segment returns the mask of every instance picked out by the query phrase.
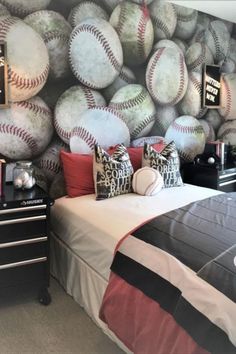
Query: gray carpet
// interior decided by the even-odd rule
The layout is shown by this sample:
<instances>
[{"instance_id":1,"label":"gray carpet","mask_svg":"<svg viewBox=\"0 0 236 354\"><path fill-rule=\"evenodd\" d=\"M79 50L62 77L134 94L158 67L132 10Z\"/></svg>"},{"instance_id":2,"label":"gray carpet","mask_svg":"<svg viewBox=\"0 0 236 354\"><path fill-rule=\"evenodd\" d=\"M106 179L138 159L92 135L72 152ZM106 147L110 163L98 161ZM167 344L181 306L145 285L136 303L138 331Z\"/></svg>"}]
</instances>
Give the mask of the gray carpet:
<instances>
[{"instance_id":1,"label":"gray carpet","mask_svg":"<svg viewBox=\"0 0 236 354\"><path fill-rule=\"evenodd\" d=\"M0 354L42 354L46 353L81 354L121 354L124 352L119 348L103 334L101 330L97 327L78 304L69 296L65 292L55 279L51 279L50 291L52 298L52 302L49 306L45 306L38 303L36 299L35 293L25 292L18 291L18 294L8 291L1 292L0 297Z\"/></svg>"}]
</instances>

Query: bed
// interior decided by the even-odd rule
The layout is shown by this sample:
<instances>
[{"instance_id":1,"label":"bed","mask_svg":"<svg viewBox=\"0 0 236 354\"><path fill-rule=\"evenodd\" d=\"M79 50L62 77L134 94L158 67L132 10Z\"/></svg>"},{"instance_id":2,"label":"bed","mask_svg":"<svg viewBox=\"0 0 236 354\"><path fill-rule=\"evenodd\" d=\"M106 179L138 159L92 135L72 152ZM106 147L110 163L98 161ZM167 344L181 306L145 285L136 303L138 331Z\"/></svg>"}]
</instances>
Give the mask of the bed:
<instances>
[{"instance_id":1,"label":"bed","mask_svg":"<svg viewBox=\"0 0 236 354\"><path fill-rule=\"evenodd\" d=\"M184 186L162 189L156 196L146 197L131 193L100 201L96 201L93 194L75 198L64 197L57 199L52 209L51 220L51 271L53 276L58 279L64 288L85 310L98 326L126 352L143 353L182 354L179 348L186 348L185 353L209 353L209 351L199 346L189 333L179 325L178 316L174 317L172 313L165 306L161 308L158 303L141 291L119 272L119 262L115 261L114 254L124 254L137 263L143 261L134 257L142 255L142 249L131 256L125 253L130 242L131 254L133 246L131 234L157 217L195 202L222 195L219 191L186 184ZM173 279L170 281L175 284L175 272L181 278L189 278L195 293L200 293L203 306L210 307L214 302L210 297L215 295L217 300L221 301L228 317L221 323L222 317L217 323L221 331L226 326L227 337L231 337L227 349L235 351L236 335L232 323L236 323L235 302L209 284L204 289L205 280L201 278L198 283L194 277L195 271L184 265L181 269L181 264L175 256L171 255L168 260L164 259L161 276L165 278L165 272L170 268ZM214 305L210 314L217 314L221 309ZM206 293L209 289L209 301L205 301ZM181 271L180 273L173 271L177 265ZM155 330L145 334L147 328ZM161 250L157 259L161 259L160 253L166 252ZM143 241L137 238L139 246ZM163 298L169 297L163 293ZM150 340L150 334L155 340ZM184 312L188 311L185 305ZM184 321L190 322L186 317ZM175 333L178 340L174 339Z\"/></svg>"}]
</instances>

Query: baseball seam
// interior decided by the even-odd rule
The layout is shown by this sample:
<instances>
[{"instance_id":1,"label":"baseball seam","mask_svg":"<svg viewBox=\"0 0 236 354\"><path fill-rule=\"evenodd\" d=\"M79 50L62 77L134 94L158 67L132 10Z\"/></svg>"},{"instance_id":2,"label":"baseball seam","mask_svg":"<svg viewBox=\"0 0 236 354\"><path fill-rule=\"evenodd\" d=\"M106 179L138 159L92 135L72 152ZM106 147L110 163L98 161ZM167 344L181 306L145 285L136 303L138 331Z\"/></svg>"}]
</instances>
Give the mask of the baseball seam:
<instances>
[{"instance_id":1,"label":"baseball seam","mask_svg":"<svg viewBox=\"0 0 236 354\"><path fill-rule=\"evenodd\" d=\"M155 26L163 32L167 39L170 39L172 35L169 30L168 27L161 19L154 16L151 16L151 18Z\"/></svg>"},{"instance_id":2,"label":"baseball seam","mask_svg":"<svg viewBox=\"0 0 236 354\"><path fill-rule=\"evenodd\" d=\"M121 2L120 7L120 13L118 18L118 22L116 26L115 27L116 30L119 37L121 36L126 20L126 11L125 4L122 4Z\"/></svg>"},{"instance_id":3,"label":"baseball seam","mask_svg":"<svg viewBox=\"0 0 236 354\"><path fill-rule=\"evenodd\" d=\"M158 176L155 172L154 176L154 180L151 182L150 181L149 187L148 185L145 191L145 195L149 195L148 196L152 195L153 192L156 186L155 184L156 184L158 177Z\"/></svg>"},{"instance_id":4,"label":"baseball seam","mask_svg":"<svg viewBox=\"0 0 236 354\"><path fill-rule=\"evenodd\" d=\"M129 84L131 84L135 82L135 79L127 75L129 74L125 72L124 68L122 68L120 74L119 72L119 77L124 81Z\"/></svg>"},{"instance_id":5,"label":"baseball seam","mask_svg":"<svg viewBox=\"0 0 236 354\"><path fill-rule=\"evenodd\" d=\"M18 89L29 89L36 88L45 82L47 78L49 71L49 66L48 63L45 69L41 74L34 78L30 79L24 79L21 77L16 73L9 67L8 68L8 77L9 75L8 83L14 86Z\"/></svg>"},{"instance_id":6,"label":"baseball seam","mask_svg":"<svg viewBox=\"0 0 236 354\"><path fill-rule=\"evenodd\" d=\"M138 52L141 60L146 60L145 45L145 37L147 21L149 20L149 17L147 18L142 10L140 19L138 23L137 38Z\"/></svg>"},{"instance_id":7,"label":"baseball seam","mask_svg":"<svg viewBox=\"0 0 236 354\"><path fill-rule=\"evenodd\" d=\"M147 127L148 124L156 120L155 119L156 114L152 114L154 115L150 115L143 120L132 132L131 135L131 140L135 139L142 130Z\"/></svg>"},{"instance_id":8,"label":"baseball seam","mask_svg":"<svg viewBox=\"0 0 236 354\"><path fill-rule=\"evenodd\" d=\"M201 83L196 79L192 73L191 74L190 72L189 77L192 82L194 87L197 91L199 95L200 109L197 115L197 118L200 118L201 117L206 113L207 107L202 107L201 109L201 100L202 94Z\"/></svg>"},{"instance_id":9,"label":"baseball seam","mask_svg":"<svg viewBox=\"0 0 236 354\"><path fill-rule=\"evenodd\" d=\"M60 137L60 138L64 140L68 143L71 136L71 132L67 131L61 127L57 119L56 120L56 115L54 115L54 126L57 133Z\"/></svg>"},{"instance_id":10,"label":"baseball seam","mask_svg":"<svg viewBox=\"0 0 236 354\"><path fill-rule=\"evenodd\" d=\"M80 88L82 88L86 101L86 102L88 106L88 108L90 108L96 105L95 99L92 92L88 87L83 86Z\"/></svg>"},{"instance_id":11,"label":"baseball seam","mask_svg":"<svg viewBox=\"0 0 236 354\"><path fill-rule=\"evenodd\" d=\"M40 106L28 101L21 101L19 102L15 102L15 105L22 108L28 109L36 114L43 114L51 116L52 113L51 113L50 109L49 109L45 107L40 107Z\"/></svg>"},{"instance_id":12,"label":"baseball seam","mask_svg":"<svg viewBox=\"0 0 236 354\"><path fill-rule=\"evenodd\" d=\"M147 83L148 89L154 99L159 103L160 103L158 98L153 89L153 84L154 74L156 66L156 65L162 54L165 49L164 47L160 48L159 48L154 55L152 62L147 74Z\"/></svg>"},{"instance_id":13,"label":"baseball seam","mask_svg":"<svg viewBox=\"0 0 236 354\"><path fill-rule=\"evenodd\" d=\"M227 80L226 81L224 77L223 76L224 86L225 84L226 96L225 94L226 100L226 108L224 116L226 119L229 115L231 110L232 98L229 86Z\"/></svg>"},{"instance_id":14,"label":"baseball seam","mask_svg":"<svg viewBox=\"0 0 236 354\"><path fill-rule=\"evenodd\" d=\"M37 8L33 8L29 11L28 9L24 9L22 6L22 5L18 7L13 4L9 4L9 2L4 0L1 0L1 3L5 6L6 6L8 10L12 13L16 14L20 16L25 16L29 14L29 12L30 12L33 11L31 12L37 11Z\"/></svg>"},{"instance_id":15,"label":"baseball seam","mask_svg":"<svg viewBox=\"0 0 236 354\"><path fill-rule=\"evenodd\" d=\"M55 31L49 31L43 35L43 39L46 44L47 44L51 41L57 39L63 42L68 43L69 35L68 36L59 32L58 30L53 30Z\"/></svg>"},{"instance_id":16,"label":"baseball seam","mask_svg":"<svg viewBox=\"0 0 236 354\"><path fill-rule=\"evenodd\" d=\"M192 13L187 15L188 14L181 15L183 14L178 13L178 10L177 13L177 17L178 21L184 22L188 22L193 20L196 19L197 15L197 13L194 9Z\"/></svg>"},{"instance_id":17,"label":"baseball seam","mask_svg":"<svg viewBox=\"0 0 236 354\"><path fill-rule=\"evenodd\" d=\"M216 52L216 59L219 60L220 60L221 56L220 44L219 39L216 32L212 26L211 22L208 28L212 36Z\"/></svg>"},{"instance_id":18,"label":"baseball seam","mask_svg":"<svg viewBox=\"0 0 236 354\"><path fill-rule=\"evenodd\" d=\"M201 125L193 127L189 126L183 126L179 124L175 121L173 121L172 124L173 129L174 129L179 132L184 133L198 133L196 134L200 133L200 135L203 131L203 129Z\"/></svg>"},{"instance_id":19,"label":"baseball seam","mask_svg":"<svg viewBox=\"0 0 236 354\"><path fill-rule=\"evenodd\" d=\"M7 34L11 27L13 25L19 21L19 19L12 17L6 17L8 18L4 18L0 23L0 40L3 40L3 42L6 38Z\"/></svg>"},{"instance_id":20,"label":"baseball seam","mask_svg":"<svg viewBox=\"0 0 236 354\"><path fill-rule=\"evenodd\" d=\"M236 134L236 128L230 128L226 129L223 133L220 134L222 135L218 136L218 139L222 139L228 134Z\"/></svg>"},{"instance_id":21,"label":"baseball seam","mask_svg":"<svg viewBox=\"0 0 236 354\"><path fill-rule=\"evenodd\" d=\"M86 129L82 127L78 126L80 127L75 127L72 132L72 137L75 136L77 136L83 140L90 148L92 150L94 149L94 145L98 143L94 136Z\"/></svg>"},{"instance_id":22,"label":"baseball seam","mask_svg":"<svg viewBox=\"0 0 236 354\"><path fill-rule=\"evenodd\" d=\"M124 123L124 124L127 128L129 130L128 126L125 120L124 121L124 117L119 113L120 112L116 110L111 107L100 106L96 106L96 107L89 108L91 109L100 110L108 112L114 115Z\"/></svg>"},{"instance_id":23,"label":"baseball seam","mask_svg":"<svg viewBox=\"0 0 236 354\"><path fill-rule=\"evenodd\" d=\"M203 64L206 60L206 49L205 44L201 42L202 43L198 43L201 45L201 52L199 56L193 61L188 64L188 66L189 70L193 70L197 68L199 66Z\"/></svg>"},{"instance_id":24,"label":"baseball seam","mask_svg":"<svg viewBox=\"0 0 236 354\"><path fill-rule=\"evenodd\" d=\"M146 91L147 90L142 89L142 90L137 96L126 101L120 102L112 102L111 100L110 107L119 110L124 110L132 108L140 104L147 98L148 94Z\"/></svg>"},{"instance_id":25,"label":"baseball seam","mask_svg":"<svg viewBox=\"0 0 236 354\"><path fill-rule=\"evenodd\" d=\"M32 155L36 155L38 152L38 148L36 143L34 139L26 130L15 126L11 124L7 124L3 123L2 125L0 122L0 133L4 134L8 134L16 137L20 139L25 143L26 143L28 147L31 151Z\"/></svg>"},{"instance_id":26,"label":"baseball seam","mask_svg":"<svg viewBox=\"0 0 236 354\"><path fill-rule=\"evenodd\" d=\"M57 163L53 161L47 159L45 160L40 160L39 163L39 167L43 169L43 170L47 170L56 174L59 174L57 173L61 172L61 166Z\"/></svg>"},{"instance_id":27,"label":"baseball seam","mask_svg":"<svg viewBox=\"0 0 236 354\"><path fill-rule=\"evenodd\" d=\"M77 14L81 8L81 7L86 9L86 5L94 5L94 7L98 9L98 10L103 9L93 1L92 1L87 0L83 2L74 7L72 10L70 24L71 22L72 27L76 27L77 23L76 25L76 18Z\"/></svg>"},{"instance_id":28,"label":"baseball seam","mask_svg":"<svg viewBox=\"0 0 236 354\"><path fill-rule=\"evenodd\" d=\"M70 63L73 71L76 77L83 83L87 86L91 86L90 87L94 86L84 80L80 75L72 62L71 55L71 45L73 41L79 33L83 32L87 32L93 35L101 45L105 52L109 61L115 70L119 73L121 69L121 66L111 49L109 43L99 29L92 25L87 24L83 24L83 25L76 27L73 31L71 35L69 48L69 53Z\"/></svg>"}]
</instances>

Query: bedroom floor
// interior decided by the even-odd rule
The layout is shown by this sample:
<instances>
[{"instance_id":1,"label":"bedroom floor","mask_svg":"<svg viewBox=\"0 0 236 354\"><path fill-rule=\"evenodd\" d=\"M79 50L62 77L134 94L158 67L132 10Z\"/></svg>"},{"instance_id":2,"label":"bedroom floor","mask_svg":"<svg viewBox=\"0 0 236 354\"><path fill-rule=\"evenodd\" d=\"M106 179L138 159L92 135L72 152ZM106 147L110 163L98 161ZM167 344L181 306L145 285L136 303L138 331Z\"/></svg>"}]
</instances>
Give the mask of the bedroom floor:
<instances>
[{"instance_id":1,"label":"bedroom floor","mask_svg":"<svg viewBox=\"0 0 236 354\"><path fill-rule=\"evenodd\" d=\"M24 297L20 294L14 294L5 292L0 295L0 350L1 354L45 354L49 353L78 354L120 354L124 353L121 349L102 333L102 332L72 298L68 296L56 280L51 279L50 291L53 301L49 306L44 306L38 303L34 294L27 293Z\"/></svg>"}]
</instances>

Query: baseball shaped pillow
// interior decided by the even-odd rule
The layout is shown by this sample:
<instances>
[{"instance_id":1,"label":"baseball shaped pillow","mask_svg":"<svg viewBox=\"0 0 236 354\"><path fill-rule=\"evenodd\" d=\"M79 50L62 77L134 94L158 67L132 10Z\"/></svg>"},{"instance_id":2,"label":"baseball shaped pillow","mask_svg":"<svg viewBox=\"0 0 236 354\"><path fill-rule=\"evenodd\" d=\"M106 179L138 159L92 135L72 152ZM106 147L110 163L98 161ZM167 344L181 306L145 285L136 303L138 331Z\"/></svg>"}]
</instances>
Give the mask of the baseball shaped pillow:
<instances>
[{"instance_id":1,"label":"baseball shaped pillow","mask_svg":"<svg viewBox=\"0 0 236 354\"><path fill-rule=\"evenodd\" d=\"M145 196L152 196L158 193L162 188L164 184L163 179L163 178L160 173L156 170L152 168L148 167L144 167L140 169L139 169L134 173L132 183L133 191L138 194Z\"/></svg>"}]
</instances>

